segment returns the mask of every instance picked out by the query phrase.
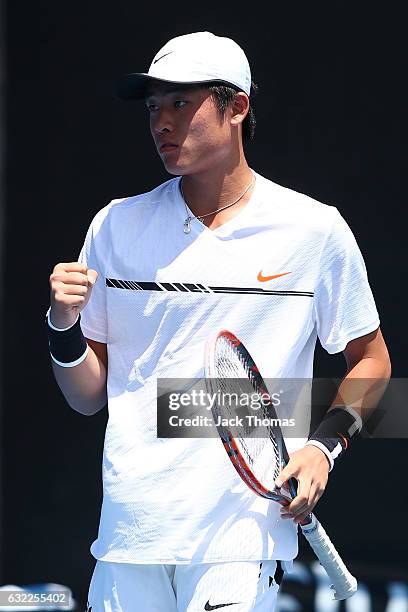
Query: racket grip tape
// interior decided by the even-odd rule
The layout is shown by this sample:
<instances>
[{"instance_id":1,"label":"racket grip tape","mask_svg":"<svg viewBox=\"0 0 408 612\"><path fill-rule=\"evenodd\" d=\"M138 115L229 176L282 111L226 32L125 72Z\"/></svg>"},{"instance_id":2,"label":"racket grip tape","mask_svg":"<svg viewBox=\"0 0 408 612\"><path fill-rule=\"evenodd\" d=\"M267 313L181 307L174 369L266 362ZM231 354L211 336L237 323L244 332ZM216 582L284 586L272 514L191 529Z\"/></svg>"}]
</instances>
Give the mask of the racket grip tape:
<instances>
[{"instance_id":1,"label":"racket grip tape","mask_svg":"<svg viewBox=\"0 0 408 612\"><path fill-rule=\"evenodd\" d=\"M322 526L315 516L311 515L312 520L309 524L300 526L305 537L314 551L320 563L326 571L332 582L332 587L335 600L343 600L352 596L357 591L357 579L349 572L339 554Z\"/></svg>"}]
</instances>

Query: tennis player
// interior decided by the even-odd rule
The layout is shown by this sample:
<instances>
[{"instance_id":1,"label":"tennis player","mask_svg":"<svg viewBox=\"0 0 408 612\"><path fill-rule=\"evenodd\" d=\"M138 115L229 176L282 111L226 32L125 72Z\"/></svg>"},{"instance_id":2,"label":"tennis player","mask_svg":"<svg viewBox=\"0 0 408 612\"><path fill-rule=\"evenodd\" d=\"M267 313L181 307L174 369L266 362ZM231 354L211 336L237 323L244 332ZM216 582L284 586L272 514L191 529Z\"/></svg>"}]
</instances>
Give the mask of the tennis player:
<instances>
[{"instance_id":1,"label":"tennis player","mask_svg":"<svg viewBox=\"0 0 408 612\"><path fill-rule=\"evenodd\" d=\"M289 570L297 552L297 525L313 508L324 491L333 462L359 427L360 410L343 405L335 409L337 440L322 434L288 441L291 460L279 478L279 487L292 475L299 480L298 495L286 509L254 495L237 476L218 439L163 439L156 436L156 382L158 378L198 377L203 373L205 340L220 329L228 328L245 343L266 378L312 378L314 349L317 338L329 353L344 352L347 368L342 395L349 379L390 377L390 363L361 254L351 231L337 209L273 183L247 166L243 142L254 135L255 119L251 103L253 90L249 63L243 51L234 41L204 31L173 38L156 54L148 72L125 75L118 85L121 98L139 100L146 105L155 147L171 179L147 193L112 201L93 218L78 262L57 264L51 276L51 307L48 314L50 349L56 380L72 409L89 416L109 405L103 462L104 495L98 536L90 550L97 560L89 591L88 611L97 612L200 612L226 608L238 612L274 610L283 571Z\"/></svg>"}]
</instances>

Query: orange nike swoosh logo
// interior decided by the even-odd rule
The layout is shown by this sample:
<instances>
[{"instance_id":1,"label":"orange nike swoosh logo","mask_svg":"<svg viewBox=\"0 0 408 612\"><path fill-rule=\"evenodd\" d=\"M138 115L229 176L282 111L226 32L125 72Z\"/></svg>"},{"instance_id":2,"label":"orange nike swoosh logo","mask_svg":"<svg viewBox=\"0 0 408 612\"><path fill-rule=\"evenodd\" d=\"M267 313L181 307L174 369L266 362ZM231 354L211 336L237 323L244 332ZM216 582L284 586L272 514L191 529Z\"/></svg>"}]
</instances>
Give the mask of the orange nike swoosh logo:
<instances>
[{"instance_id":1,"label":"orange nike swoosh logo","mask_svg":"<svg viewBox=\"0 0 408 612\"><path fill-rule=\"evenodd\" d=\"M261 282L265 282L291 273L292 272L288 272L270 276L264 276L262 275L262 271L261 271L258 273L257 280Z\"/></svg>"}]
</instances>

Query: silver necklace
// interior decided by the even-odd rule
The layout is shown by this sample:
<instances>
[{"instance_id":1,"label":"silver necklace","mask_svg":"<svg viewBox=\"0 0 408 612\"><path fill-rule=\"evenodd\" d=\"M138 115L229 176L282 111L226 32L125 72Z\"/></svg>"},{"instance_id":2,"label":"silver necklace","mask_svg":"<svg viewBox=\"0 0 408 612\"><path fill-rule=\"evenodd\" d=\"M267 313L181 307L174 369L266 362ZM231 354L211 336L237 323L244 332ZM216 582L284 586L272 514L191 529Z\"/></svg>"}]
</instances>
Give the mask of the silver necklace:
<instances>
[{"instance_id":1,"label":"silver necklace","mask_svg":"<svg viewBox=\"0 0 408 612\"><path fill-rule=\"evenodd\" d=\"M182 178L180 181L180 189L187 215L183 225L183 230L185 234L189 234L191 230L191 221L194 219L199 219L201 222L203 218L215 214L234 205L243 198L243 197L249 190L254 184L256 179L254 174L250 183L243 192L236 200L229 204L213 211L202 215L193 216L189 215L189 213L186 202L182 186Z\"/></svg>"}]
</instances>

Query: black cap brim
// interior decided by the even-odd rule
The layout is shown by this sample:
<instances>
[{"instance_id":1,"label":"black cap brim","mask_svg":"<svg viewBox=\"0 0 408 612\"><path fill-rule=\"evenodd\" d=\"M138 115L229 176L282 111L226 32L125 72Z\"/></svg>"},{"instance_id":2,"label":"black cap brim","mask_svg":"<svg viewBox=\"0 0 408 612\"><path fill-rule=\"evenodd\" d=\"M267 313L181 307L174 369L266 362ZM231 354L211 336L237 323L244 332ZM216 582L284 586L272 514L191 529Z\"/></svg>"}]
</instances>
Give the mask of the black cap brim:
<instances>
[{"instance_id":1,"label":"black cap brim","mask_svg":"<svg viewBox=\"0 0 408 612\"><path fill-rule=\"evenodd\" d=\"M142 99L145 95L149 84L152 80L159 81L159 79L155 79L145 73L131 73L122 76L117 83L116 88L116 95L123 100L138 99Z\"/></svg>"}]
</instances>

